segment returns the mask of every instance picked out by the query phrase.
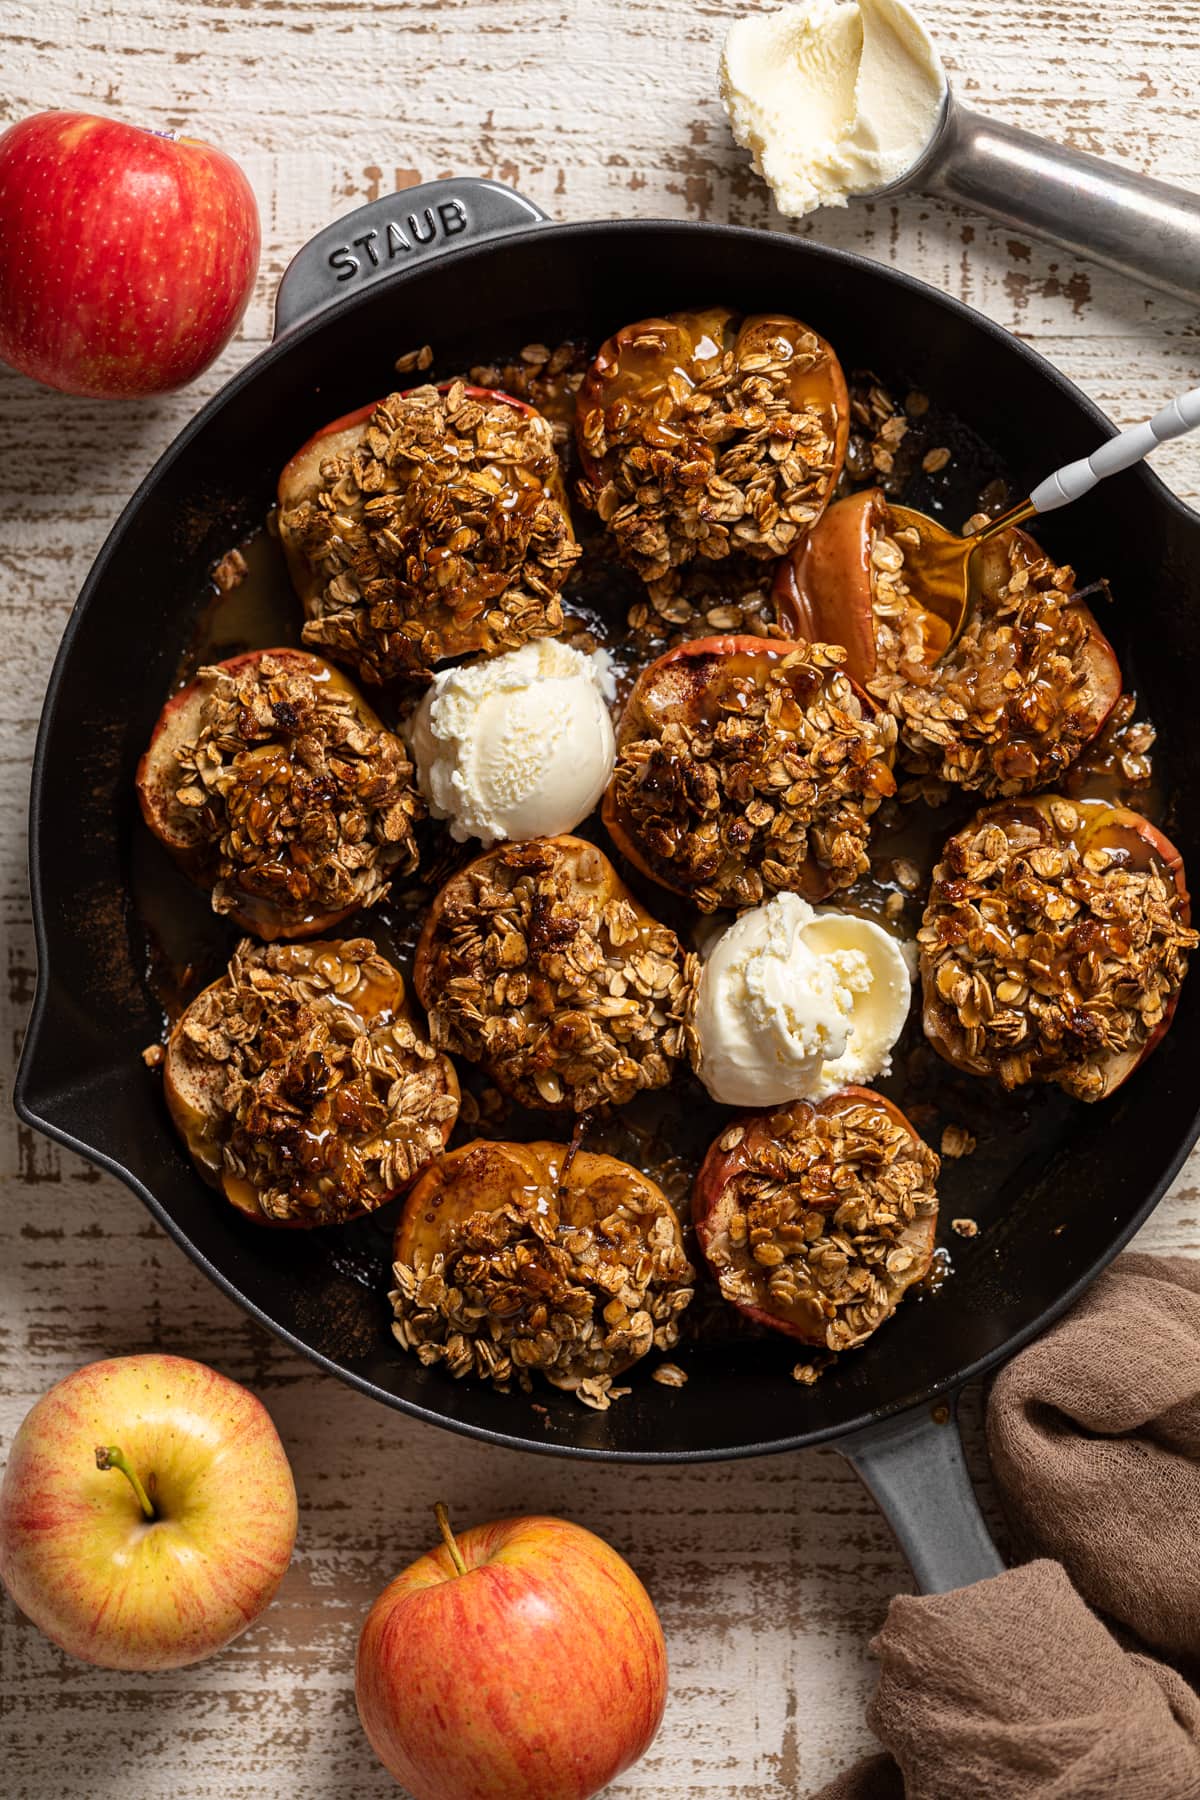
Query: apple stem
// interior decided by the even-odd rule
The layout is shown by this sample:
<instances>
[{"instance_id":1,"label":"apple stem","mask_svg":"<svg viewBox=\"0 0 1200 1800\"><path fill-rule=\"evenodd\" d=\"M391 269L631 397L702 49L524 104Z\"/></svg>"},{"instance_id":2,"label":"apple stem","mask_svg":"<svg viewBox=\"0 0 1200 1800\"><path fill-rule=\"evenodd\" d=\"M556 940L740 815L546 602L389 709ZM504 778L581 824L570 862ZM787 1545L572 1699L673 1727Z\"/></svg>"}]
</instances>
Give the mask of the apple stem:
<instances>
[{"instance_id":1,"label":"apple stem","mask_svg":"<svg viewBox=\"0 0 1200 1800\"><path fill-rule=\"evenodd\" d=\"M557 1199L560 1206L566 1197L568 1176L572 1165L581 1148L586 1133L590 1126L592 1116L590 1111L584 1111L576 1116L570 1142L561 1164L557 1188Z\"/></svg>"},{"instance_id":2,"label":"apple stem","mask_svg":"<svg viewBox=\"0 0 1200 1800\"><path fill-rule=\"evenodd\" d=\"M458 1574L464 1575L468 1573L467 1565L451 1528L447 1508L444 1503L437 1502L434 1509L436 1518L443 1540Z\"/></svg>"},{"instance_id":3,"label":"apple stem","mask_svg":"<svg viewBox=\"0 0 1200 1800\"><path fill-rule=\"evenodd\" d=\"M95 1452L97 1468L103 1471L115 1468L125 1475L131 1485L143 1513L147 1520L153 1521L157 1515L154 1507L140 1479L119 1447L113 1446L97 1446Z\"/></svg>"}]
</instances>

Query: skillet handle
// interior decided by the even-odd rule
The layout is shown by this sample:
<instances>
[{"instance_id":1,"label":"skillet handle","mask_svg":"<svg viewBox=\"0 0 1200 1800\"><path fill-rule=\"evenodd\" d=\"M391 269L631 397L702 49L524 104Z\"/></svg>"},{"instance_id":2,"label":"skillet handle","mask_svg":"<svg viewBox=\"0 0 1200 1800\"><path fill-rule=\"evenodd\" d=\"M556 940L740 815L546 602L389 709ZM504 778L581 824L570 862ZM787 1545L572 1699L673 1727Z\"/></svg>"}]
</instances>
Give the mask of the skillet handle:
<instances>
[{"instance_id":1,"label":"skillet handle","mask_svg":"<svg viewBox=\"0 0 1200 1800\"><path fill-rule=\"evenodd\" d=\"M836 1446L854 1468L885 1515L923 1593L941 1593L996 1575L1005 1568L979 1508L964 1458L956 1417L957 1395L949 1403L914 1410L851 1434Z\"/></svg>"},{"instance_id":2,"label":"skillet handle","mask_svg":"<svg viewBox=\"0 0 1200 1800\"><path fill-rule=\"evenodd\" d=\"M317 233L293 258L280 281L275 308L274 335L276 339L342 296L463 244L499 237L543 223L548 217L537 205L502 184L480 177L453 177L415 186L368 203Z\"/></svg>"},{"instance_id":3,"label":"skillet handle","mask_svg":"<svg viewBox=\"0 0 1200 1800\"><path fill-rule=\"evenodd\" d=\"M1101 264L1123 276L1163 290L1193 307L1200 299L1200 195L960 107L951 94L945 122L926 158L903 183L989 213L1014 230L1035 234Z\"/></svg>"}]
</instances>

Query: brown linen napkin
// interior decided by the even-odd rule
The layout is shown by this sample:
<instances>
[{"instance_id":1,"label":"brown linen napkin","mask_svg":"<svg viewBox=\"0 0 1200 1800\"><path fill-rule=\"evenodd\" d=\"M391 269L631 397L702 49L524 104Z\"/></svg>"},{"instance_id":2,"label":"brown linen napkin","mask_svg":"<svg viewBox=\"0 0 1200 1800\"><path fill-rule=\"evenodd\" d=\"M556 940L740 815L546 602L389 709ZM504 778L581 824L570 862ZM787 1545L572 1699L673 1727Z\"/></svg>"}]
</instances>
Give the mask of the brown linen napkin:
<instances>
[{"instance_id":1,"label":"brown linen napkin","mask_svg":"<svg viewBox=\"0 0 1200 1800\"><path fill-rule=\"evenodd\" d=\"M894 1757L871 1759L822 1792L821 1800L1052 1800L1195 1800L1200 1794L1200 1702L1177 1673L1143 1656L1127 1654L1076 1593L1059 1563L1040 1560L948 1595L894 1598L884 1628L872 1646L881 1663L880 1683L867 1714L872 1728Z\"/></svg>"},{"instance_id":2,"label":"brown linen napkin","mask_svg":"<svg viewBox=\"0 0 1200 1800\"><path fill-rule=\"evenodd\" d=\"M1132 1630L1142 1642L1176 1656L1200 1657L1200 1261L1128 1253L1103 1274L1066 1318L1007 1365L995 1381L988 1408L988 1441L993 1471L1019 1549L1060 1559L1085 1600Z\"/></svg>"},{"instance_id":3,"label":"brown linen napkin","mask_svg":"<svg viewBox=\"0 0 1200 1800\"><path fill-rule=\"evenodd\" d=\"M1122 1649L1084 1599L1170 1654L1200 1657L1200 1263L1129 1254L1102 1276L1066 1320L1009 1364L993 1386L987 1430L997 1485L1022 1548L1059 1557L1075 1577L1078 1593L1060 1563L1043 1559L947 1595L895 1598L873 1649L881 1664L880 1683L867 1717L891 1756L868 1758L822 1790L817 1800L1130 1800L1200 1800L1200 1700L1174 1670Z\"/></svg>"}]
</instances>

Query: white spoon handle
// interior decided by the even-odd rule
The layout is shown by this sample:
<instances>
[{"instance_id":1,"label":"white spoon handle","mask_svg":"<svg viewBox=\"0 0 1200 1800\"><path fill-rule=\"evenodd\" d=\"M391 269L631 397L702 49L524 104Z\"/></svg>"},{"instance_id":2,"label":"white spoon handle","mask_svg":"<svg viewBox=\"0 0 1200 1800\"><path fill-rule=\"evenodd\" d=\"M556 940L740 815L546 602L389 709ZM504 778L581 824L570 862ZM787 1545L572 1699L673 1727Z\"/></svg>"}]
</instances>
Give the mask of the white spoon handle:
<instances>
[{"instance_id":1,"label":"white spoon handle","mask_svg":"<svg viewBox=\"0 0 1200 1800\"><path fill-rule=\"evenodd\" d=\"M1029 497L1035 513L1043 513L1053 510L1081 497L1103 479L1140 461L1163 442L1200 427L1200 391L1198 387L1172 400L1148 421L1129 428L1107 442L1091 455L1062 467L1037 486Z\"/></svg>"}]
</instances>

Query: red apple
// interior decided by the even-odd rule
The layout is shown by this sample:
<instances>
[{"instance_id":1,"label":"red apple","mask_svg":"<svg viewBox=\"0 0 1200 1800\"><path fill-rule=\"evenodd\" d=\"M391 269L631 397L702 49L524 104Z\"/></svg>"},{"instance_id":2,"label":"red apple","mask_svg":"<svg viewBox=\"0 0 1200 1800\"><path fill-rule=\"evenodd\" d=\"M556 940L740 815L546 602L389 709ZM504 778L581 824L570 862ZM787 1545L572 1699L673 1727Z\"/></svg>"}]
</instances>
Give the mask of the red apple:
<instances>
[{"instance_id":1,"label":"red apple","mask_svg":"<svg viewBox=\"0 0 1200 1800\"><path fill-rule=\"evenodd\" d=\"M336 456L351 456L365 441L369 420L383 401L383 396L329 422L312 434L291 457L280 473L277 489L281 541L295 588L307 608L321 592L324 583L297 540L288 515L292 509L315 497L322 487L321 467ZM504 404L521 413L536 417L535 407L500 390L465 384L466 395L483 403ZM569 502L561 467L556 465L547 482L547 493L559 506L571 528ZM477 648L470 636L471 623L468 619L462 650ZM440 393L446 393L456 382L444 381L435 384Z\"/></svg>"},{"instance_id":2,"label":"red apple","mask_svg":"<svg viewBox=\"0 0 1200 1800\"><path fill-rule=\"evenodd\" d=\"M821 1115L832 1116L869 1109L905 1131L920 1154L929 1156L913 1124L891 1100L869 1088L851 1084L819 1102L799 1100L760 1111L742 1113L710 1146L693 1187L692 1216L697 1240L724 1297L755 1323L816 1347L833 1347L827 1334L834 1312L826 1290L817 1289L806 1277L793 1285L791 1294L772 1286L772 1267L758 1261L744 1234L737 1236L733 1229L739 1214L744 1228L746 1196L738 1191L745 1176L778 1175L789 1166L780 1160L780 1145L802 1145L810 1166L803 1179L803 1209L832 1221L842 1195L821 1171L822 1156L812 1128ZM873 1291L890 1309L867 1322L860 1338L849 1338L839 1347L850 1348L862 1341L897 1307L907 1288L927 1275L934 1252L937 1214L936 1203L897 1232L897 1245L911 1254L906 1269L870 1268ZM856 1227L844 1223L838 1239L852 1265L864 1268L856 1243ZM862 1146L868 1177L879 1152L869 1137ZM803 1244L786 1245L786 1254L800 1255Z\"/></svg>"},{"instance_id":3,"label":"red apple","mask_svg":"<svg viewBox=\"0 0 1200 1800\"><path fill-rule=\"evenodd\" d=\"M668 731L679 727L710 735L746 705L750 689L763 690L785 659L805 650L804 642L736 634L699 638L677 645L640 670L630 691L616 729L617 766L601 806L602 823L621 855L649 879L694 901L699 887L712 893L718 906L741 907L748 903L738 884L745 871L773 854L741 817L763 770L755 768L756 749L746 751L743 799L723 798L717 785L707 811L692 797L697 765L671 748ZM891 747L863 735L852 762L862 771L855 790L866 813L895 791ZM797 891L812 902L828 899L836 881L817 830L812 832L805 858L793 873ZM834 671L807 659L784 673L795 709L802 714L824 694ZM626 746L649 739L662 754L661 766L627 761ZM858 720L871 720L879 708L853 683ZM714 901L699 901L709 911Z\"/></svg>"},{"instance_id":4,"label":"red apple","mask_svg":"<svg viewBox=\"0 0 1200 1800\"><path fill-rule=\"evenodd\" d=\"M81 113L47 112L19 122L0 136L0 357L24 374L69 393L101 397L135 397L165 392L190 382L216 357L231 337L249 301L259 261L260 227L253 191L238 164L208 144Z\"/></svg>"},{"instance_id":5,"label":"red apple","mask_svg":"<svg viewBox=\"0 0 1200 1800\"><path fill-rule=\"evenodd\" d=\"M410 1565L379 1597L366 1620L357 1652L356 1691L360 1718L372 1746L394 1777L418 1800L586 1800L645 1754L661 1723L667 1691L666 1645L654 1607L637 1576L611 1547L583 1528L547 1516L510 1519L470 1529L455 1540L442 1507L437 1509L445 1543Z\"/></svg>"},{"instance_id":6,"label":"red apple","mask_svg":"<svg viewBox=\"0 0 1200 1800\"><path fill-rule=\"evenodd\" d=\"M201 733L204 707L216 684L211 669L239 679L269 658L296 676L305 676L348 701L363 731L384 732L383 723L346 676L320 657L287 646L243 652L207 668L182 689L169 696L157 719L148 748L138 763L135 780L141 813L147 826L193 881L211 889L216 878L218 853L210 838L197 840L194 813L191 832L172 799L182 782L177 756L186 745L195 742ZM331 931L358 910L358 901L336 910L320 911L310 904L269 898L242 885L234 875L230 883L234 899L227 917L241 929L268 941L310 937ZM262 745L263 765L275 757L280 743L296 744L295 732ZM253 755L247 743L243 752Z\"/></svg>"},{"instance_id":7,"label":"red apple","mask_svg":"<svg viewBox=\"0 0 1200 1800\"><path fill-rule=\"evenodd\" d=\"M248 1391L205 1365L170 1355L146 1354L91 1363L59 1382L33 1407L16 1434L0 1494L0 1576L20 1609L60 1647L86 1662L123 1670L165 1669L190 1664L214 1653L247 1628L267 1606L289 1564L298 1520L295 1491L286 1454L265 1407Z\"/></svg>"},{"instance_id":8,"label":"red apple","mask_svg":"<svg viewBox=\"0 0 1200 1800\"><path fill-rule=\"evenodd\" d=\"M1151 821L1131 809L1099 799L1082 799L1067 803L1077 816L1073 825L1063 822L1063 801L1056 795L1038 795L998 802L981 810L945 847L934 870L926 916L951 944L960 941L966 910L989 907L986 876L974 888L963 882L954 855L957 844L988 825L998 825L1007 837L1014 828L1039 831L1043 846L1062 848L1072 844L1082 858L1090 850L1120 851L1124 869L1143 871L1157 867L1176 890L1176 918L1183 927L1191 924L1191 904L1181 852ZM1087 1052L1080 1049L1074 1059L1031 1057L1031 1073L1023 1079L1055 1081L1077 1097L1093 1102L1111 1095L1145 1062L1167 1033L1177 1009L1179 988L1168 997L1160 1021L1141 1044L1095 1052L1096 1087L1081 1095L1071 1081L1087 1063ZM921 948L922 1016L925 1035L935 1050L955 1067L985 1078L1000 1075L1003 1058L993 1045L972 1049L953 1004L938 991L933 949ZM1097 947L1095 935L1106 912L1090 913L1085 901L1079 922L1068 918L1060 927L1060 940L1049 947L1050 992L1069 979L1072 956L1097 959L1114 952ZM1114 920L1113 929L1128 936L1129 927ZM998 860L1007 864L1013 854L1010 845ZM1092 941L1076 943L1086 932ZM1056 960L1061 953L1066 959L1061 968Z\"/></svg>"}]
</instances>

